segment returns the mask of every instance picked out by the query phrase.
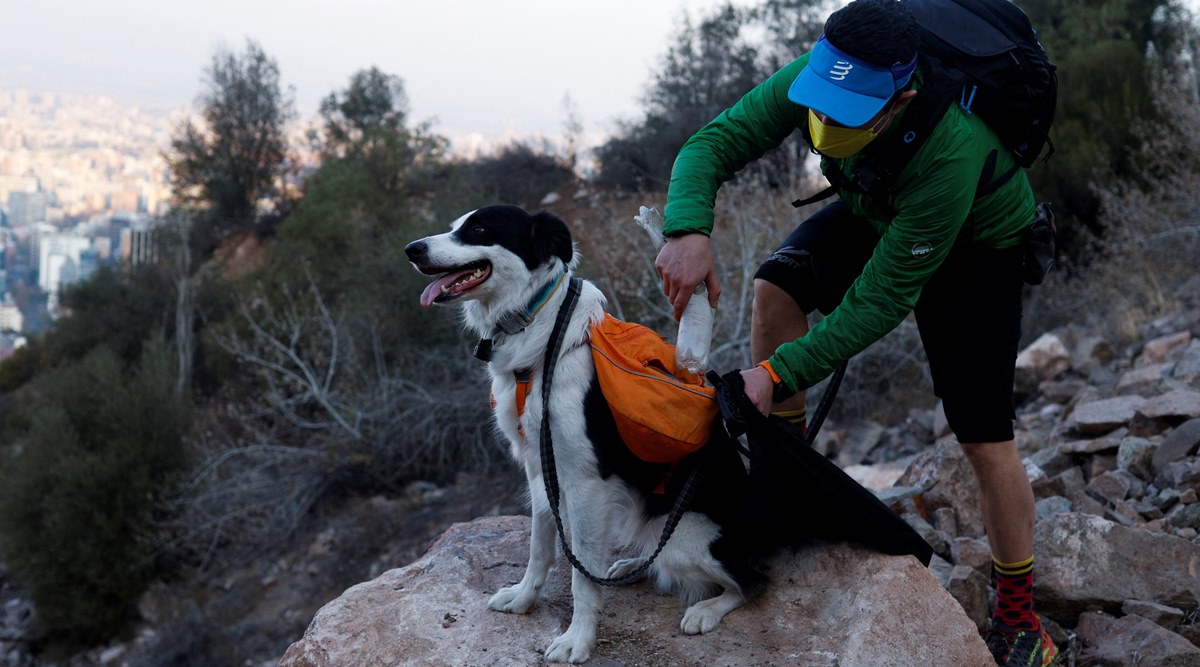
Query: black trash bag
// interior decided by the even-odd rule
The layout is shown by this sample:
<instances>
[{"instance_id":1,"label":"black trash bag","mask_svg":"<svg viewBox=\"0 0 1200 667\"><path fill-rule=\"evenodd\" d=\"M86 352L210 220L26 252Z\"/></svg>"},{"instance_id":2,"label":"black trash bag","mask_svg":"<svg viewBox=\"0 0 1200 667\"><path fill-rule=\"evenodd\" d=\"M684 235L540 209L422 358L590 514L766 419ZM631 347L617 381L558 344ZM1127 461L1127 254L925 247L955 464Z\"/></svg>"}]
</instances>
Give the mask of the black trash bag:
<instances>
[{"instance_id":1,"label":"black trash bag","mask_svg":"<svg viewBox=\"0 0 1200 667\"><path fill-rule=\"evenodd\" d=\"M779 417L761 415L745 394L744 383L739 370L720 376L710 371L706 377L716 389L723 420L730 435L735 438L744 433L749 447L750 467L745 509L744 538L754 543L754 551L763 552L773 546L801 546L815 541L852 542L889 555L913 555L927 567L934 550L917 532L872 493L807 444L799 428Z\"/></svg>"}]
</instances>

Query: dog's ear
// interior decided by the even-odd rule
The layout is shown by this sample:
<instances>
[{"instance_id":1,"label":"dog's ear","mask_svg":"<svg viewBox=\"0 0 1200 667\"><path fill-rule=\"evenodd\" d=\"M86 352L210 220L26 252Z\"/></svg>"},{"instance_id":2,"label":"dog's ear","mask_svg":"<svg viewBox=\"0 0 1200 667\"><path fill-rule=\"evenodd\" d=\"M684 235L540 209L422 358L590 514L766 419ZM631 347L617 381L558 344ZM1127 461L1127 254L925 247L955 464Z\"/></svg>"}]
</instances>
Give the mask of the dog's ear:
<instances>
[{"instance_id":1,"label":"dog's ear","mask_svg":"<svg viewBox=\"0 0 1200 667\"><path fill-rule=\"evenodd\" d=\"M565 265L569 265L574 255L574 249L571 236L566 223L556 216L546 211L540 211L531 215L532 219L531 235L534 253L539 265L553 257L559 257Z\"/></svg>"}]
</instances>

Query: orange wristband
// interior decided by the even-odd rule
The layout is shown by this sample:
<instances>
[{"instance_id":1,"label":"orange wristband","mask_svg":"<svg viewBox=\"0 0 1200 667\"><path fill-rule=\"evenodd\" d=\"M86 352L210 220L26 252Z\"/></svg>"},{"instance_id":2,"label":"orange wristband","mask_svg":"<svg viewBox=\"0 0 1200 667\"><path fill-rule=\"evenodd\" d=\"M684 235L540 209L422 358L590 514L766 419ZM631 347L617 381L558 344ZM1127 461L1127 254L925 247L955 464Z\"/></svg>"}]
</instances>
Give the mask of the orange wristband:
<instances>
[{"instance_id":1,"label":"orange wristband","mask_svg":"<svg viewBox=\"0 0 1200 667\"><path fill-rule=\"evenodd\" d=\"M772 367L769 362L769 360L765 360L756 365L767 370L771 378L773 383L777 384L782 381L780 377Z\"/></svg>"}]
</instances>

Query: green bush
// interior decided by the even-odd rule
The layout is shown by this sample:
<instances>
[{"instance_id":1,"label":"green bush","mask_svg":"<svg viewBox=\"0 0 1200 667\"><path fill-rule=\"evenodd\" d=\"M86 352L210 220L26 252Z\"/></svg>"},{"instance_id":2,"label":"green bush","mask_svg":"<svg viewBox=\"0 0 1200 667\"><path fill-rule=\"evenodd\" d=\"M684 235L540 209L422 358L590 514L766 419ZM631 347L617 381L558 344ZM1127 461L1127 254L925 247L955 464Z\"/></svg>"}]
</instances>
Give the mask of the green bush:
<instances>
[{"instance_id":1,"label":"green bush","mask_svg":"<svg viewBox=\"0 0 1200 667\"><path fill-rule=\"evenodd\" d=\"M28 428L3 455L0 483L0 547L15 576L31 589L40 630L52 645L72 647L113 637L134 615L136 600L156 572L150 538L153 515L160 495L184 465L181 437L187 424L186 401L175 396L171 354L166 344L157 338L145 344L137 366L126 372L117 356L107 348L98 348L76 363L48 372L33 382L19 400L27 404Z\"/></svg>"}]
</instances>

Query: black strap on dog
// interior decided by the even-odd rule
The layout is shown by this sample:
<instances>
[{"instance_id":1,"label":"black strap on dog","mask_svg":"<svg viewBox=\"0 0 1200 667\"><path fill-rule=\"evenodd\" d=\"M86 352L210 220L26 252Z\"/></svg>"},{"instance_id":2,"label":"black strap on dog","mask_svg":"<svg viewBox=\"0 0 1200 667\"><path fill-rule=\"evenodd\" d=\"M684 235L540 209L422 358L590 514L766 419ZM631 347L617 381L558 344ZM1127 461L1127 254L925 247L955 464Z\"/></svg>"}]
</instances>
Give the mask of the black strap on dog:
<instances>
[{"instance_id":1,"label":"black strap on dog","mask_svg":"<svg viewBox=\"0 0 1200 667\"><path fill-rule=\"evenodd\" d=\"M708 458L705 454L693 468L668 516L656 549L637 569L619 577L609 578L597 576L588 571L573 553L567 541L559 508L560 490L556 472L550 423L550 395L554 371L565 334L566 326L576 306L583 281L573 277L557 316L543 363L542 392L543 409L540 439L540 453L547 496L565 555L574 568L594 583L605 586L624 586L641 580L667 543L691 501L695 486Z\"/></svg>"}]
</instances>

